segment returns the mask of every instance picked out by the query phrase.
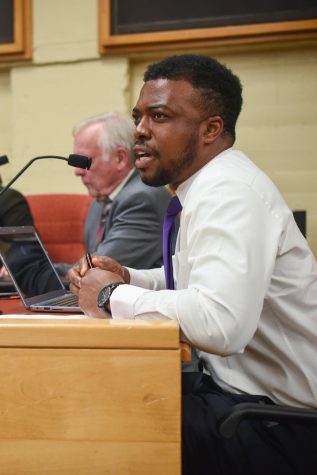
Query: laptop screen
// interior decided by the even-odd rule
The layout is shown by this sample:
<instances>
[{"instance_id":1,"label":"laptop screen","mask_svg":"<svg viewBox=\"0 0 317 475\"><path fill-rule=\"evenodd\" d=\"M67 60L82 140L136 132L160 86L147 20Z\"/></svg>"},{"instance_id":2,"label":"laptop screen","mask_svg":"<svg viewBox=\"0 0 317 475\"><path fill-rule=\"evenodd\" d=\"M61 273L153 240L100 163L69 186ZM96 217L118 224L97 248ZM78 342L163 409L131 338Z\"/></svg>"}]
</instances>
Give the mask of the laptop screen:
<instances>
[{"instance_id":1,"label":"laptop screen","mask_svg":"<svg viewBox=\"0 0 317 475\"><path fill-rule=\"evenodd\" d=\"M19 289L22 296L26 299L53 291L65 289L57 274L35 230L32 226L21 226L19 227L4 227L0 228L0 253L11 277Z\"/></svg>"}]
</instances>

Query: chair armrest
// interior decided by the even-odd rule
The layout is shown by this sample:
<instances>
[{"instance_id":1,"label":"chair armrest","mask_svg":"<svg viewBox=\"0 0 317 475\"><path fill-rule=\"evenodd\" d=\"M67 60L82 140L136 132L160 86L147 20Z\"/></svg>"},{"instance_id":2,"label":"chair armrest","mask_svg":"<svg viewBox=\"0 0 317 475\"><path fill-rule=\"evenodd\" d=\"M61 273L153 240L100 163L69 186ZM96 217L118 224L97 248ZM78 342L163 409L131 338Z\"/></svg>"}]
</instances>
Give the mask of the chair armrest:
<instances>
[{"instance_id":1,"label":"chair armrest","mask_svg":"<svg viewBox=\"0 0 317 475\"><path fill-rule=\"evenodd\" d=\"M228 413L220 422L218 426L219 433L224 437L232 437L243 419L253 419L275 421L283 421L291 423L303 422L306 424L317 423L317 409L300 408L288 406L274 405L255 403L239 403L232 408Z\"/></svg>"},{"instance_id":2,"label":"chair armrest","mask_svg":"<svg viewBox=\"0 0 317 475\"><path fill-rule=\"evenodd\" d=\"M184 362L190 362L192 357L192 350L190 344L186 342L182 342L181 340L180 344L181 354L181 361Z\"/></svg>"}]
</instances>

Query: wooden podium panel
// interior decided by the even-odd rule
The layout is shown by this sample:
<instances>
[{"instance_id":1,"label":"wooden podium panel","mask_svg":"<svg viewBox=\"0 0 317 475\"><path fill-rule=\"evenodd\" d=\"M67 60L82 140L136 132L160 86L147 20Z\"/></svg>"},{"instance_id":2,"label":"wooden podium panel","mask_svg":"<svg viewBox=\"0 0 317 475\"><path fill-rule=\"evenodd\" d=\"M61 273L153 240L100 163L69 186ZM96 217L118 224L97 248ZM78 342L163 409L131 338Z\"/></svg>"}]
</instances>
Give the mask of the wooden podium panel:
<instances>
[{"instance_id":1,"label":"wooden podium panel","mask_svg":"<svg viewBox=\"0 0 317 475\"><path fill-rule=\"evenodd\" d=\"M0 317L0 473L7 475L93 475L98 474L121 475L180 475L181 442L180 429L181 365L178 324L171 321L120 321L89 319L70 320L66 318L42 319L19 319Z\"/></svg>"}]
</instances>

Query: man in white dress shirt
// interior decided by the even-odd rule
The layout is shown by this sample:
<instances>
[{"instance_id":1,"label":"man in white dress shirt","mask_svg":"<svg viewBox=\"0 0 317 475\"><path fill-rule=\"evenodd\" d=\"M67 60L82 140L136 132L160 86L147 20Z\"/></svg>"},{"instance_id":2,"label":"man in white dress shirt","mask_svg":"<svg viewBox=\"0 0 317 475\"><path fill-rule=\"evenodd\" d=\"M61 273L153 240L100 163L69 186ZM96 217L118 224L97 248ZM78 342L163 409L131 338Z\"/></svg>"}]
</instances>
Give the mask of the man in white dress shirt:
<instances>
[{"instance_id":1,"label":"man in white dress shirt","mask_svg":"<svg viewBox=\"0 0 317 475\"><path fill-rule=\"evenodd\" d=\"M181 222L173 261L176 290L166 290L163 269L143 270L129 269L106 257L94 257L93 262L97 268L88 270L86 263L82 261L81 280L72 281L72 289L79 293L81 306L87 315L109 318L176 319L184 335L198 351L204 372L183 373L183 473L187 475L214 474L315 474L317 463L316 451L317 426L278 424L267 424L260 421L247 421L242 423L232 439L223 439L217 431L217 423L230 407L240 402L252 402L286 404L302 407L317 407L317 267L315 258L295 222L291 211L270 179L242 152L233 148L236 122L242 106L242 88L239 80L229 69L208 57L182 54L149 66L133 115L136 127L135 142L135 164L144 183L154 186L170 184L175 191L182 205ZM101 293L107 298L100 304Z\"/></svg>"}]
</instances>

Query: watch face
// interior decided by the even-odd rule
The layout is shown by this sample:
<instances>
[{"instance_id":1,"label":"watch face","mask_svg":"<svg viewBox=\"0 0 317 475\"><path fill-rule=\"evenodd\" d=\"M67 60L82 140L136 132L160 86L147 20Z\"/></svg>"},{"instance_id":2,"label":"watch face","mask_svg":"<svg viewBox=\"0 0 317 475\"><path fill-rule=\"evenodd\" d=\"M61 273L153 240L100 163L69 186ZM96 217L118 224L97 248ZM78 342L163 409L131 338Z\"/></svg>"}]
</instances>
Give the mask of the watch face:
<instances>
[{"instance_id":1,"label":"watch face","mask_svg":"<svg viewBox=\"0 0 317 475\"><path fill-rule=\"evenodd\" d=\"M103 308L104 308L105 303L106 304L110 297L112 292L112 288L108 286L107 286L100 291L98 298L98 307Z\"/></svg>"}]
</instances>

